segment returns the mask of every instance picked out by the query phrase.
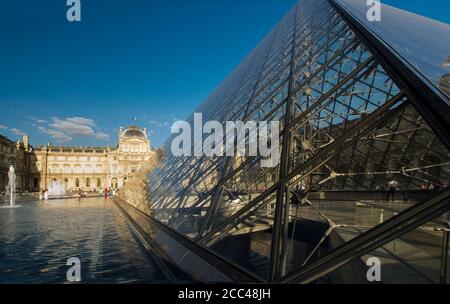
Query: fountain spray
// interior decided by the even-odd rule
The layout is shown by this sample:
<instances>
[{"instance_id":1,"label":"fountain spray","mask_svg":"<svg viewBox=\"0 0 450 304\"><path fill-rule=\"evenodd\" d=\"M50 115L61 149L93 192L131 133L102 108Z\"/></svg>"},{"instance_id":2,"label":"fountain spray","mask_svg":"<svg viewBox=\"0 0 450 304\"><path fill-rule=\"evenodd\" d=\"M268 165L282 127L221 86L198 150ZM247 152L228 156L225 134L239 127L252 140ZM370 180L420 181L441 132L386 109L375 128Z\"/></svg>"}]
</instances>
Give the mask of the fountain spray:
<instances>
[{"instance_id":1,"label":"fountain spray","mask_svg":"<svg viewBox=\"0 0 450 304\"><path fill-rule=\"evenodd\" d=\"M8 173L9 182L6 188L7 191L9 191L10 197L10 207L14 207L14 192L16 184L16 176L15 171L13 165L11 165L9 170Z\"/></svg>"}]
</instances>

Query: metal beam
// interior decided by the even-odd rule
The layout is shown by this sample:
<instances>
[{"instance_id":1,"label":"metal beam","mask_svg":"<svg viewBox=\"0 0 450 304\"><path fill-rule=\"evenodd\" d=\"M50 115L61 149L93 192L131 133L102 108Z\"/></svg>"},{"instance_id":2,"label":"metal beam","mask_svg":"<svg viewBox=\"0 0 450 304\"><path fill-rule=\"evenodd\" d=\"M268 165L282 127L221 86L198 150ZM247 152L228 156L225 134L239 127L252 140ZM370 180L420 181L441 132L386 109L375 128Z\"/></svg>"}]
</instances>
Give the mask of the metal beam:
<instances>
[{"instance_id":1,"label":"metal beam","mask_svg":"<svg viewBox=\"0 0 450 304\"><path fill-rule=\"evenodd\" d=\"M282 144L279 177L280 180L284 179L289 169L289 160L291 153L292 140L290 128L288 127L294 117L294 109L295 99L293 94L294 86L295 51L297 27L298 3L295 8L293 27L292 49L291 52L290 68L287 103L284 119L283 141ZM278 188L272 237L271 251L269 261L269 282L274 282L279 274L279 265L280 245L284 246L281 240L283 228L283 220L286 220L283 211L287 207L288 203L285 196L287 189L286 183L281 183Z\"/></svg>"}]
</instances>

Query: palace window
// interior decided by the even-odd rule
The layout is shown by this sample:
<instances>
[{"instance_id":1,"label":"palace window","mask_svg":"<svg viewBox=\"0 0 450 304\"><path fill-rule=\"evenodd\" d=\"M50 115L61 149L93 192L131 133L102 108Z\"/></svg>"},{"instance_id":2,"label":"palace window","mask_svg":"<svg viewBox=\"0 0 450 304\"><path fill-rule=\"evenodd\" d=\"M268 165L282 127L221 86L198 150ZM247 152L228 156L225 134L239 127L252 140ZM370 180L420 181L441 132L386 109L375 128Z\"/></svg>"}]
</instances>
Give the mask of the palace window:
<instances>
[{"instance_id":1,"label":"palace window","mask_svg":"<svg viewBox=\"0 0 450 304\"><path fill-rule=\"evenodd\" d=\"M90 178L87 178L86 181L86 187L90 187Z\"/></svg>"},{"instance_id":2,"label":"palace window","mask_svg":"<svg viewBox=\"0 0 450 304\"><path fill-rule=\"evenodd\" d=\"M97 178L97 187L101 187L101 179L99 178Z\"/></svg>"},{"instance_id":3,"label":"palace window","mask_svg":"<svg viewBox=\"0 0 450 304\"><path fill-rule=\"evenodd\" d=\"M79 178L76 178L75 185L75 187L78 187L76 188L80 187L80 183Z\"/></svg>"}]
</instances>

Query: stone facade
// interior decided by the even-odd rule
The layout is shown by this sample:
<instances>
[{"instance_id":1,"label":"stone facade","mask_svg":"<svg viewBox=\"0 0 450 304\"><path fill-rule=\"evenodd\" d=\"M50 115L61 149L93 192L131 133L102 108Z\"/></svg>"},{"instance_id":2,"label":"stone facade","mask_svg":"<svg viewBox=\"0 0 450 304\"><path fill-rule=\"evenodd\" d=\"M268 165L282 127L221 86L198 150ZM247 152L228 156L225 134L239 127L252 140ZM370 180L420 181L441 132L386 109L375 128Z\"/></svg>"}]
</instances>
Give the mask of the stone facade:
<instances>
[{"instance_id":1,"label":"stone facade","mask_svg":"<svg viewBox=\"0 0 450 304\"><path fill-rule=\"evenodd\" d=\"M146 129L135 126L131 126L124 129L120 128L119 133L119 143L115 148L107 147L75 147L47 145L33 148L28 145L28 137L24 135L23 142L15 144L2 136L1 141L2 149L1 155L2 159L1 176L0 182L3 190L7 183L7 169L10 163L15 165L17 174L22 180L17 184L20 191L37 191L48 188L55 181L59 181L69 191L97 191L106 187L116 189L122 187L131 176L155 157L155 151L151 149L150 141L148 137Z\"/></svg>"},{"instance_id":2,"label":"stone facade","mask_svg":"<svg viewBox=\"0 0 450 304\"><path fill-rule=\"evenodd\" d=\"M29 139L27 135L23 135L22 142L19 141L15 142L5 137L0 135L0 192L3 192L8 183L8 174L9 166L14 164L16 175L16 181L18 190L31 190L33 187L38 188L39 184L39 174L35 169L36 159L33 154L33 150L29 143Z\"/></svg>"}]
</instances>

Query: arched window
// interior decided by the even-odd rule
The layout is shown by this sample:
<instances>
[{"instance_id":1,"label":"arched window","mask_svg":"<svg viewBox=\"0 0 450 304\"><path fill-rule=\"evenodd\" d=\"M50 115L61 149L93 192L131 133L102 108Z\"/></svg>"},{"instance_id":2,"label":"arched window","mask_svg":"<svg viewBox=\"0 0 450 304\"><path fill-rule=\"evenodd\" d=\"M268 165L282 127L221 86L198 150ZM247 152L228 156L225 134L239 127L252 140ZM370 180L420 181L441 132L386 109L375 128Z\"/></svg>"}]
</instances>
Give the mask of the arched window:
<instances>
[{"instance_id":1,"label":"arched window","mask_svg":"<svg viewBox=\"0 0 450 304\"><path fill-rule=\"evenodd\" d=\"M111 188L116 189L117 189L118 185L118 181L117 178L113 177L115 178L112 178L111 183Z\"/></svg>"}]
</instances>

